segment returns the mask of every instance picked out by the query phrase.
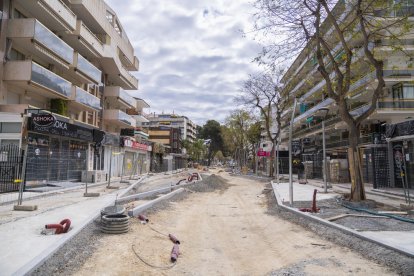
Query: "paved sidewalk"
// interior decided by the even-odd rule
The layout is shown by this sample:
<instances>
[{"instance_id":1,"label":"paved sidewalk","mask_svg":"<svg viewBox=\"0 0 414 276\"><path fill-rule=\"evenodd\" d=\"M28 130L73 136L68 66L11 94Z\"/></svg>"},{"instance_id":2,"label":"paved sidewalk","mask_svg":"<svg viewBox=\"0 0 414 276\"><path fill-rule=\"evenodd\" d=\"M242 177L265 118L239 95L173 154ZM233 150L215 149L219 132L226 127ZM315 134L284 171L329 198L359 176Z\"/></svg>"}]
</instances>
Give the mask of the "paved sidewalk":
<instances>
[{"instance_id":1,"label":"paved sidewalk","mask_svg":"<svg viewBox=\"0 0 414 276\"><path fill-rule=\"evenodd\" d=\"M107 190L106 194L102 194L98 197L83 197L84 189L81 189L64 192L54 195L47 200L43 199L40 201L39 210L33 212L15 211L11 211L14 205L10 204L1 206L0 211L0 218L3 217L0 226L0 275L23 275L28 272L40 261L46 258L55 251L68 240L74 236L86 225L99 215L101 209L114 203L116 196L126 190L128 185L124 184L123 189L117 190ZM42 235L41 232L46 224L57 223L68 217L71 221L71 229L67 234L53 235ZM113 185L120 186L119 182ZM25 203L30 205L30 200ZM100 189L105 189L104 185Z\"/></svg>"},{"instance_id":2,"label":"paved sidewalk","mask_svg":"<svg viewBox=\"0 0 414 276\"><path fill-rule=\"evenodd\" d=\"M414 231L368 231L358 232L349 228L347 228L350 233L361 236L390 247L396 248L397 250L406 252L412 256L414 256ZM341 195L329 189L327 194L323 194L323 188L319 187L317 182L315 186L309 183L305 185L294 182L293 185L293 201L311 201L312 199L314 189L318 189L317 200L321 200L338 196ZM272 185L279 203L284 205L289 209L307 216L312 219L312 216L301 212L294 208L288 207L289 203L289 183L286 182L278 184L272 181ZM323 220L325 224L330 224L337 225L335 223ZM347 227L341 226L339 228L345 228ZM389 201L391 199L385 199ZM318 220L322 220L319 217Z\"/></svg>"}]
</instances>

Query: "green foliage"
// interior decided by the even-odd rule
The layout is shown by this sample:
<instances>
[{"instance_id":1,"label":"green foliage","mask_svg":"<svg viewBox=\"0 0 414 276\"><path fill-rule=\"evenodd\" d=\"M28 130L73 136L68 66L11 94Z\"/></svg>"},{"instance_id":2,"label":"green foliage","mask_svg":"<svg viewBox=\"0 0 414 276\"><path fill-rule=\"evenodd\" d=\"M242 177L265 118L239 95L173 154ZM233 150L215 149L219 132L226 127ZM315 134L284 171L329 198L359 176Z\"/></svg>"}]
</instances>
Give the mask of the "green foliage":
<instances>
[{"instance_id":1,"label":"green foliage","mask_svg":"<svg viewBox=\"0 0 414 276\"><path fill-rule=\"evenodd\" d=\"M50 108L52 111L53 112L64 116L68 116L68 101L61 99L51 99L50 102Z\"/></svg>"},{"instance_id":2,"label":"green foliage","mask_svg":"<svg viewBox=\"0 0 414 276\"><path fill-rule=\"evenodd\" d=\"M212 157L215 152L219 150L223 150L224 145L223 140L221 133L221 128L220 123L214 120L208 120L205 125L204 124L199 133L200 138L205 140L209 139L211 140L210 144L208 148L208 158L210 164L210 162Z\"/></svg>"}]
</instances>

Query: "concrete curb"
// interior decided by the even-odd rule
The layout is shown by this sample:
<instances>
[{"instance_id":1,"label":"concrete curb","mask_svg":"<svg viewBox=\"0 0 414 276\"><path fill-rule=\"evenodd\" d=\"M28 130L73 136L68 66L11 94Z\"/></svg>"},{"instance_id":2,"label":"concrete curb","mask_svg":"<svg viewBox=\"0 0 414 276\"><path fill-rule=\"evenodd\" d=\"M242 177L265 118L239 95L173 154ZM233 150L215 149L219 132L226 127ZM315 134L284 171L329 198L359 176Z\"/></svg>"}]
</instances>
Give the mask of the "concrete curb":
<instances>
[{"instance_id":1,"label":"concrete curb","mask_svg":"<svg viewBox=\"0 0 414 276\"><path fill-rule=\"evenodd\" d=\"M414 257L414 254L406 251L398 246L392 245L374 238L368 237L359 232L348 228L320 218L307 214L309 213L302 212L294 208L284 205L277 190L277 185L279 184L271 182L272 188L278 205L284 210L302 217L324 225L329 227L334 228L344 233L361 239L387 248L398 252L410 257Z\"/></svg>"},{"instance_id":2,"label":"concrete curb","mask_svg":"<svg viewBox=\"0 0 414 276\"><path fill-rule=\"evenodd\" d=\"M167 188L162 188L145 192L140 193L132 195L119 198L118 197L117 203L123 203L130 200L142 199L148 197L158 194L162 193L171 192L172 188L173 187L165 187Z\"/></svg>"},{"instance_id":3,"label":"concrete curb","mask_svg":"<svg viewBox=\"0 0 414 276\"><path fill-rule=\"evenodd\" d=\"M36 199L53 195L59 193L85 188L85 182L78 182L82 184L76 186L70 187L69 188L57 189L47 192L40 192L36 195L31 196L25 198L23 193L23 202L24 202ZM92 184L88 183L88 188L96 187L99 186L107 184L107 180L103 182L95 183ZM17 202L17 199L11 199L13 200L3 201L5 202L0 202L0 206L10 204ZM120 179L120 177L114 179L113 183L117 183ZM139 180L143 177L139 177L141 178L137 180ZM146 175L143 176L146 177Z\"/></svg>"},{"instance_id":4,"label":"concrete curb","mask_svg":"<svg viewBox=\"0 0 414 276\"><path fill-rule=\"evenodd\" d=\"M184 191L183 187L179 189L165 195L136 207L132 210L128 211L128 215L132 217L136 216L143 211L162 201L170 198Z\"/></svg>"},{"instance_id":5,"label":"concrete curb","mask_svg":"<svg viewBox=\"0 0 414 276\"><path fill-rule=\"evenodd\" d=\"M97 218L101 215L101 211L99 209L94 215L85 221L78 227L74 228L54 244L42 252L36 257L12 274L18 276L23 275L27 275L33 272L37 268L41 266L44 262L62 247L65 243L69 241L74 237L88 225ZM138 180L120 194L126 194L127 192L146 178L146 175ZM108 199L108 202L103 205L109 206L115 203L115 199Z\"/></svg>"}]
</instances>

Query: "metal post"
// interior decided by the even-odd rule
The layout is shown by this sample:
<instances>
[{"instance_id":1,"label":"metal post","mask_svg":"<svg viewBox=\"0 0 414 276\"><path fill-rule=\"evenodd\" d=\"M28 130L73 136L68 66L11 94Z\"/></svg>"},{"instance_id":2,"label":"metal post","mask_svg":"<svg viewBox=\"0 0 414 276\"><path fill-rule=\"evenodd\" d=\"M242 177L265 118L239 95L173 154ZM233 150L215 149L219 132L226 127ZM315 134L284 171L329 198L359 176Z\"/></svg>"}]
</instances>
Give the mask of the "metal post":
<instances>
[{"instance_id":1,"label":"metal post","mask_svg":"<svg viewBox=\"0 0 414 276\"><path fill-rule=\"evenodd\" d=\"M24 152L22 168L20 175L21 175L21 179L19 187L19 192L17 205L22 205L23 198L23 194L24 188L26 181L26 169L27 157L28 145L26 141L24 148Z\"/></svg>"},{"instance_id":2,"label":"metal post","mask_svg":"<svg viewBox=\"0 0 414 276\"><path fill-rule=\"evenodd\" d=\"M323 151L323 171L324 189L324 193L327 193L327 162L326 153L325 136L325 120L323 120L322 123L322 127Z\"/></svg>"},{"instance_id":3,"label":"metal post","mask_svg":"<svg viewBox=\"0 0 414 276\"><path fill-rule=\"evenodd\" d=\"M289 129L289 202L292 207L293 203L293 185L292 166L292 142L293 124L295 113L297 103L297 99L295 97L294 102Z\"/></svg>"},{"instance_id":4,"label":"metal post","mask_svg":"<svg viewBox=\"0 0 414 276\"><path fill-rule=\"evenodd\" d=\"M109 169L108 183L107 187L109 187L111 182L112 165L112 145L110 148Z\"/></svg>"}]
</instances>

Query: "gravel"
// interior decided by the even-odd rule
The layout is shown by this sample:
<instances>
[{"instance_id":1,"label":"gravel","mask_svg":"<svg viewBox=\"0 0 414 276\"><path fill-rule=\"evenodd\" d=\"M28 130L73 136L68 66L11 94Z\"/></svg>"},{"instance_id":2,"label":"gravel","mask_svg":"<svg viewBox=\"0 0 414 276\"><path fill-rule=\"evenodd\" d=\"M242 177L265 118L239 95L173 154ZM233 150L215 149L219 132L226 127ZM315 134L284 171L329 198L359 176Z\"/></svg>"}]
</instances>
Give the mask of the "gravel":
<instances>
[{"instance_id":1,"label":"gravel","mask_svg":"<svg viewBox=\"0 0 414 276\"><path fill-rule=\"evenodd\" d=\"M414 267L414 259L405 255L379 245L345 233L339 230L331 228L327 226L305 218L297 214L285 210L278 206L272 190L265 189L264 192L267 196L268 214L281 217L302 227L315 233L320 237L350 249L361 254L361 258L367 258L390 268L391 272L397 273L401 275L413 275ZM288 273L286 274L271 274L274 275L302 275L300 274L289 274L289 268L285 271L275 271L275 273ZM298 268L300 273L300 264L295 268ZM311 207L308 205L304 207Z\"/></svg>"}]
</instances>

